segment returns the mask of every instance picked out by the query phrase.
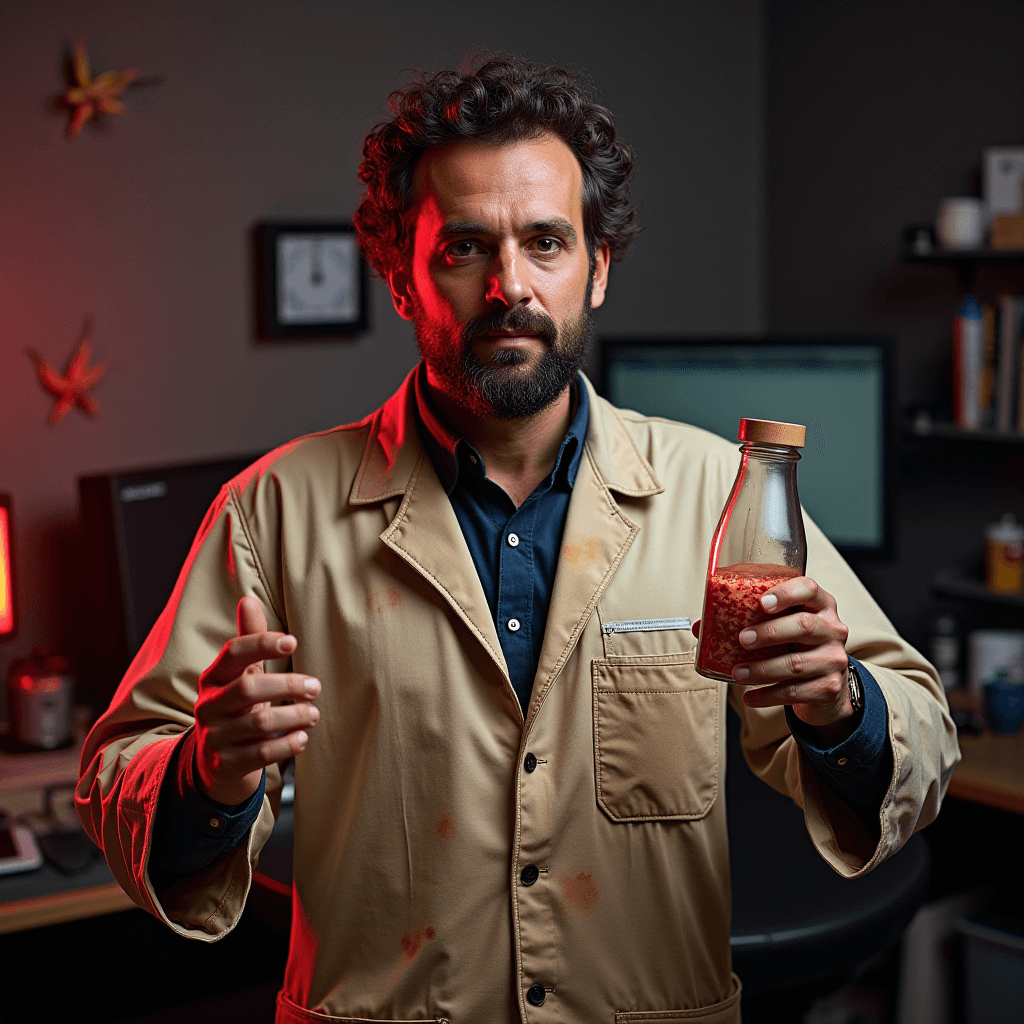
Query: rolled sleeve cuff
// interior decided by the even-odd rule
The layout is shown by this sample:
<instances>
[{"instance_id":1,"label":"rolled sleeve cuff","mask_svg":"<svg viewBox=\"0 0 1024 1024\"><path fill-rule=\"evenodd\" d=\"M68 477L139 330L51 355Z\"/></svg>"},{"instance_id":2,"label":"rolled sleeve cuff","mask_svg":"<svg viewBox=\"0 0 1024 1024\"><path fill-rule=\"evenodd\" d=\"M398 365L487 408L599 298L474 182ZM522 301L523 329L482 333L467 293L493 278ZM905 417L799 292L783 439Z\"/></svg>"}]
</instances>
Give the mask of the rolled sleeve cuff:
<instances>
[{"instance_id":1,"label":"rolled sleeve cuff","mask_svg":"<svg viewBox=\"0 0 1024 1024\"><path fill-rule=\"evenodd\" d=\"M842 743L830 748L821 747L817 730L798 719L789 705L785 711L790 730L802 749L807 760L821 778L865 818L876 820L883 799L891 781L893 760L888 734L888 707L884 696L877 682L863 664L854 659L849 659L857 671L863 690L864 706L860 721L852 733Z\"/></svg>"},{"instance_id":2,"label":"rolled sleeve cuff","mask_svg":"<svg viewBox=\"0 0 1024 1024\"><path fill-rule=\"evenodd\" d=\"M166 774L159 796L150 860L151 876L155 884L202 870L241 840L258 818L265 789L266 772L262 776L257 791L244 804L228 807L205 798L198 789L194 730L190 731L178 747Z\"/></svg>"}]
</instances>

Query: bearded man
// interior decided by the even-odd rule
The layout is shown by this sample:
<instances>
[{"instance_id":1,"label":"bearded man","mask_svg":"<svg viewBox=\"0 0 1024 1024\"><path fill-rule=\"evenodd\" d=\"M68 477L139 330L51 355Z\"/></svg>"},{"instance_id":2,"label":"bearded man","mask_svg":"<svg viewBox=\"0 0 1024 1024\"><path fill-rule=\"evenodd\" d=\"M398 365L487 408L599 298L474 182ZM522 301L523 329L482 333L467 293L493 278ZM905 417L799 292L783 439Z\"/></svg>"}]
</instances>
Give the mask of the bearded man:
<instances>
[{"instance_id":1,"label":"bearded man","mask_svg":"<svg viewBox=\"0 0 1024 1024\"><path fill-rule=\"evenodd\" d=\"M712 682L694 673L694 635L679 622L701 606L708 546L735 471L734 447L702 430L611 408L580 372L592 333L590 311L605 302L610 262L622 256L635 230L627 186L633 157L582 82L560 69L502 57L463 72L423 78L391 98L392 118L368 135L360 174L367 190L355 220L365 254L389 286L398 315L413 322L423 358L393 398L364 421L286 444L226 486L205 520L169 603L87 743L77 801L82 818L129 895L181 935L212 942L236 926L279 802L279 762L296 757L292 944L277 1021L450 1021L454 1023L739 1021L739 981L730 973L728 856L723 791L725 702L742 716L744 750L754 772L803 806L811 843L837 872L852 879L870 870L936 815L958 749L934 669L902 640L820 531L808 520L808 574L776 586L763 600L772 617L742 638L755 657L741 686Z\"/></svg>"}]
</instances>

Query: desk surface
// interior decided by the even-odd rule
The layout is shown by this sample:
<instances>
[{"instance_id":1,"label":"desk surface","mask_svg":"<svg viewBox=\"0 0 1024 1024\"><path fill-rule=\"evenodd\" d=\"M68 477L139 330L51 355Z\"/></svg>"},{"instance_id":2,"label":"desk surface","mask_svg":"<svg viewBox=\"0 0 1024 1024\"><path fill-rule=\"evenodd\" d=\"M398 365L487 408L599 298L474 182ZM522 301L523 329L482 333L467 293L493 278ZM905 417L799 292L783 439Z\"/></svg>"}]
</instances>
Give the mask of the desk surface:
<instances>
[{"instance_id":1,"label":"desk surface","mask_svg":"<svg viewBox=\"0 0 1024 1024\"><path fill-rule=\"evenodd\" d=\"M962 758L948 787L948 795L1012 812L1024 814L1024 732L1011 736L999 735L986 731L981 736L958 735ZM980 713L982 703L962 689L948 694L950 709Z\"/></svg>"},{"instance_id":2,"label":"desk surface","mask_svg":"<svg viewBox=\"0 0 1024 1024\"><path fill-rule=\"evenodd\" d=\"M135 906L116 882L102 858L97 858L86 871L71 876L63 875L48 863L34 871L0 876L0 934L128 909ZM16 816L31 806L34 811L40 808L43 790L55 786L73 785L76 780L84 730L80 728L77 745L63 750L33 753L11 753L0 749L0 807Z\"/></svg>"},{"instance_id":3,"label":"desk surface","mask_svg":"<svg viewBox=\"0 0 1024 1024\"><path fill-rule=\"evenodd\" d=\"M980 736L960 736L959 740L962 756L962 760L955 771L948 789L948 795L1009 811L1024 814L1024 735L1002 736L986 732Z\"/></svg>"}]
</instances>

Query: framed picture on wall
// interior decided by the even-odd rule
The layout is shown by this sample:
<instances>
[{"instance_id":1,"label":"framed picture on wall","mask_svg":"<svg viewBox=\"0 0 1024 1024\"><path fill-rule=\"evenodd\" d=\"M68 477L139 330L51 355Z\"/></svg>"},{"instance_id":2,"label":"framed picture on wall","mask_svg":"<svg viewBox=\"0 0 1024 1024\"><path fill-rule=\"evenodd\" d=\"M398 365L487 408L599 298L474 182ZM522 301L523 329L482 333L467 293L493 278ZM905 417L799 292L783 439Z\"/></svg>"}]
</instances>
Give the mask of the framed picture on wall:
<instances>
[{"instance_id":1,"label":"framed picture on wall","mask_svg":"<svg viewBox=\"0 0 1024 1024\"><path fill-rule=\"evenodd\" d=\"M367 329L366 276L364 264L353 227L345 222L264 222L256 227L256 265L257 326L260 338L283 339L350 336Z\"/></svg>"}]
</instances>

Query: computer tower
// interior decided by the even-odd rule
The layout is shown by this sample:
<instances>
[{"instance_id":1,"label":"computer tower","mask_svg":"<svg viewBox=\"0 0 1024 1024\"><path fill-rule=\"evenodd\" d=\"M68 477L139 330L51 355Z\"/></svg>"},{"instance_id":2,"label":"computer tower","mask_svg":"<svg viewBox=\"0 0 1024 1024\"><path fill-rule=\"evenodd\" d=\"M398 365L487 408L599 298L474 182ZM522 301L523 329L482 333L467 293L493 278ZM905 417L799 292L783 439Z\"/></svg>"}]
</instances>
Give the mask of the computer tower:
<instances>
[{"instance_id":1,"label":"computer tower","mask_svg":"<svg viewBox=\"0 0 1024 1024\"><path fill-rule=\"evenodd\" d=\"M206 462L172 465L81 477L78 482L83 543L85 615L79 650L79 701L91 705L98 713L106 708L122 677L167 602L196 533L222 485L260 457L254 454Z\"/></svg>"}]
</instances>

